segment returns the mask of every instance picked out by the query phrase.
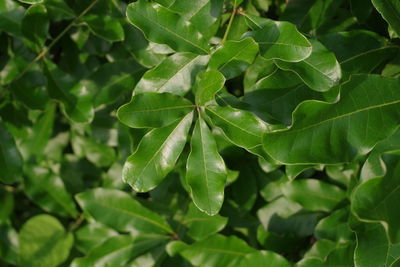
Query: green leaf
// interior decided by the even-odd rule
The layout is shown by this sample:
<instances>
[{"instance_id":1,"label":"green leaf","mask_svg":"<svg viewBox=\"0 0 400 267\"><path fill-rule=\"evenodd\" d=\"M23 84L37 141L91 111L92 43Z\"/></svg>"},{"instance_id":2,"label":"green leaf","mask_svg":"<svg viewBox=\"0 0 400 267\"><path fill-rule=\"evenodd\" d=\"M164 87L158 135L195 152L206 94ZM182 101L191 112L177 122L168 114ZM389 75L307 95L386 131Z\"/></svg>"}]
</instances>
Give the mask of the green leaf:
<instances>
[{"instance_id":1,"label":"green leaf","mask_svg":"<svg viewBox=\"0 0 400 267\"><path fill-rule=\"evenodd\" d=\"M88 82L85 86L88 86L90 91L95 91L94 102L95 107L99 107L101 105L107 105L115 102L120 99L122 94L130 91L137 83L140 79L145 69L130 58L129 60L120 60L108 63L102 65L87 78Z\"/></svg>"},{"instance_id":2,"label":"green leaf","mask_svg":"<svg viewBox=\"0 0 400 267\"><path fill-rule=\"evenodd\" d=\"M397 204L400 200L399 187L399 180L400 162L397 156L392 157L388 166L386 175L382 178L381 177L370 179L365 182L360 184L353 192L351 206L353 212L360 220L368 222L379 222L384 223L391 243L400 243L400 227L397 209Z\"/></svg>"},{"instance_id":3,"label":"green leaf","mask_svg":"<svg viewBox=\"0 0 400 267\"><path fill-rule=\"evenodd\" d=\"M36 51L40 51L44 45L45 41L46 41L49 29L49 21L47 15L47 11L44 5L40 4L36 4L28 8L22 21L21 30L25 37L35 45Z\"/></svg>"},{"instance_id":4,"label":"green leaf","mask_svg":"<svg viewBox=\"0 0 400 267\"><path fill-rule=\"evenodd\" d=\"M205 108L206 112L210 117L214 126L221 128L224 133L229 140L236 145L244 148L250 152L260 154L261 144L261 139L264 132L268 129L268 125L250 112L233 108L228 106L222 107L215 105L210 105Z\"/></svg>"},{"instance_id":5,"label":"green leaf","mask_svg":"<svg viewBox=\"0 0 400 267\"><path fill-rule=\"evenodd\" d=\"M372 0L372 2L374 6L382 16L388 23L392 29L396 32L397 35L400 35L400 2L395 0Z\"/></svg>"},{"instance_id":6,"label":"green leaf","mask_svg":"<svg viewBox=\"0 0 400 267\"><path fill-rule=\"evenodd\" d=\"M127 51L134 56L135 60L143 66L148 67L146 68L151 68L159 64L165 57L165 55L157 53L152 48L152 44L148 41L140 30L135 27L131 27L131 26L128 22L124 25L125 39L123 44Z\"/></svg>"},{"instance_id":7,"label":"green leaf","mask_svg":"<svg viewBox=\"0 0 400 267\"><path fill-rule=\"evenodd\" d=\"M335 211L328 216L319 221L316 227L315 232L315 237L321 240L330 240L341 243L344 243L353 239L354 234L350 228L349 225L350 212L348 208L344 208L339 210Z\"/></svg>"},{"instance_id":8,"label":"green leaf","mask_svg":"<svg viewBox=\"0 0 400 267\"><path fill-rule=\"evenodd\" d=\"M55 105L52 103L48 105L48 106L41 117L38 119L32 128L32 132L30 136L21 143L20 147L23 154L26 159L33 155L37 156L38 158L42 158L44 150L52 134L55 117Z\"/></svg>"},{"instance_id":9,"label":"green leaf","mask_svg":"<svg viewBox=\"0 0 400 267\"><path fill-rule=\"evenodd\" d=\"M77 16L75 14L74 12L68 5L65 1L61 0L45 0L45 4L46 8L48 11L49 17L54 20L73 19Z\"/></svg>"},{"instance_id":10,"label":"green leaf","mask_svg":"<svg viewBox=\"0 0 400 267\"><path fill-rule=\"evenodd\" d=\"M301 267L309 267L340 266L347 266L351 267L354 266L354 250L355 244L352 242L348 242L343 244L337 244L334 249L332 249L329 253L324 259L320 259L313 257L301 260L296 266Z\"/></svg>"},{"instance_id":11,"label":"green leaf","mask_svg":"<svg viewBox=\"0 0 400 267\"><path fill-rule=\"evenodd\" d=\"M98 246L105 241L110 238L118 235L118 232L102 224L96 222L92 222L85 225L79 228L75 233L75 247L84 254L88 254L89 251Z\"/></svg>"},{"instance_id":12,"label":"green leaf","mask_svg":"<svg viewBox=\"0 0 400 267\"><path fill-rule=\"evenodd\" d=\"M18 234L16 230L12 227L10 225L4 224L0 224L0 260L3 262L1 263L5 262L13 265L17 265L18 261L19 245Z\"/></svg>"},{"instance_id":13,"label":"green leaf","mask_svg":"<svg viewBox=\"0 0 400 267\"><path fill-rule=\"evenodd\" d=\"M282 186L282 191L285 196L292 201L299 203L303 208L308 210L315 211L330 211L334 209L341 201L345 199L346 193L338 187L315 179L302 179L289 182Z\"/></svg>"},{"instance_id":14,"label":"green leaf","mask_svg":"<svg viewBox=\"0 0 400 267\"><path fill-rule=\"evenodd\" d=\"M47 215L38 215L25 222L19 233L19 242L20 246L19 257L19 266L57 266L66 260L69 254L69 252L73 244L73 235L65 230L62 224L54 217Z\"/></svg>"},{"instance_id":15,"label":"green leaf","mask_svg":"<svg viewBox=\"0 0 400 267\"><path fill-rule=\"evenodd\" d=\"M113 148L104 144L97 142L92 138L76 135L72 139L72 147L77 155L79 150L87 159L95 165L101 167L105 167L109 166L113 164L116 158L115 152Z\"/></svg>"},{"instance_id":16,"label":"green leaf","mask_svg":"<svg viewBox=\"0 0 400 267\"><path fill-rule=\"evenodd\" d=\"M181 119L165 127L154 129L146 134L142 139L138 146L137 150L130 156L127 159L123 169L122 178L125 182L132 186L134 190L141 192L149 191L158 185L174 167L186 143L187 136L193 119L193 111Z\"/></svg>"},{"instance_id":17,"label":"green leaf","mask_svg":"<svg viewBox=\"0 0 400 267\"><path fill-rule=\"evenodd\" d=\"M281 236L286 236L305 237L313 234L315 226L317 223L321 215L317 213L313 213L303 210L299 204L284 197L279 197L258 210L257 215L264 229L267 231L275 233Z\"/></svg>"},{"instance_id":18,"label":"green leaf","mask_svg":"<svg viewBox=\"0 0 400 267\"><path fill-rule=\"evenodd\" d=\"M278 59L290 62L298 62L309 57L312 51L312 44L298 31L294 25L288 22L276 21L271 20L259 29L249 33L248 36L252 36L259 45L260 49L260 54L267 59Z\"/></svg>"},{"instance_id":19,"label":"green leaf","mask_svg":"<svg viewBox=\"0 0 400 267\"><path fill-rule=\"evenodd\" d=\"M244 71L252 64L258 52L258 44L251 38L246 38L240 41L227 41L213 53L210 59L209 65L209 69L214 70L218 70L228 79L234 78L239 75Z\"/></svg>"},{"instance_id":20,"label":"green leaf","mask_svg":"<svg viewBox=\"0 0 400 267\"><path fill-rule=\"evenodd\" d=\"M45 75L42 72L38 65L33 66L30 71L27 71L22 77L16 80L13 80L10 86L17 99L23 103L28 107L32 109L45 109L46 105L49 101L48 93L46 87L47 83Z\"/></svg>"},{"instance_id":21,"label":"green leaf","mask_svg":"<svg viewBox=\"0 0 400 267\"><path fill-rule=\"evenodd\" d=\"M262 266L268 263L268 265L276 267L290 267L291 265L284 257L276 253L269 251L259 250L261 251L254 252L246 255L240 262L239 267L260 266Z\"/></svg>"},{"instance_id":22,"label":"green leaf","mask_svg":"<svg viewBox=\"0 0 400 267\"><path fill-rule=\"evenodd\" d=\"M254 84L260 79L274 72L277 68L273 60L269 60L259 55L255 58L255 59L252 65L249 66L246 71L243 79L244 89L245 93L252 91Z\"/></svg>"},{"instance_id":23,"label":"green leaf","mask_svg":"<svg viewBox=\"0 0 400 267\"><path fill-rule=\"evenodd\" d=\"M226 237L221 235L214 235L199 242L195 243L189 247L181 251L179 253L193 265L198 266L233 266L237 265L241 259L249 253L255 252L255 250L247 245L244 241L240 239L235 236Z\"/></svg>"},{"instance_id":24,"label":"green leaf","mask_svg":"<svg viewBox=\"0 0 400 267\"><path fill-rule=\"evenodd\" d=\"M48 212L52 212L67 217L77 217L78 213L75 203L70 194L66 189L62 179L54 173L47 169L37 166L30 166L25 169L24 189L27 196L44 210Z\"/></svg>"},{"instance_id":25,"label":"green leaf","mask_svg":"<svg viewBox=\"0 0 400 267\"><path fill-rule=\"evenodd\" d=\"M395 133L386 139L378 143L370 154L362 167L360 175L360 180L365 181L374 178L383 177L386 173L387 169L385 164L382 158L382 153L394 153L400 151L400 131L398 128Z\"/></svg>"},{"instance_id":26,"label":"green leaf","mask_svg":"<svg viewBox=\"0 0 400 267\"><path fill-rule=\"evenodd\" d=\"M21 23L24 16L25 10L22 6L15 1L11 0L3 0L0 4L0 30L6 31L5 32L15 36L21 36Z\"/></svg>"},{"instance_id":27,"label":"green leaf","mask_svg":"<svg viewBox=\"0 0 400 267\"><path fill-rule=\"evenodd\" d=\"M0 121L0 181L7 184L15 182L19 177L23 166L23 162L19 151L16 146L13 138L9 132L6 129Z\"/></svg>"},{"instance_id":28,"label":"green leaf","mask_svg":"<svg viewBox=\"0 0 400 267\"><path fill-rule=\"evenodd\" d=\"M133 128L151 128L164 127L181 118L193 110L194 106L191 102L179 96L168 93L150 93L135 94L132 98L130 102L120 107L117 114L119 120L126 125Z\"/></svg>"},{"instance_id":29,"label":"green leaf","mask_svg":"<svg viewBox=\"0 0 400 267\"><path fill-rule=\"evenodd\" d=\"M368 224L362 223L355 228L355 232L357 237L357 246L355 250L354 257L354 261L357 266L396 266L395 262L400 258L399 248L399 244L391 244L388 239L383 225L379 223Z\"/></svg>"},{"instance_id":30,"label":"green leaf","mask_svg":"<svg viewBox=\"0 0 400 267\"><path fill-rule=\"evenodd\" d=\"M188 228L187 234L193 239L198 241L203 239L209 236L222 230L226 226L228 219L219 215L209 216L199 211L197 207L192 203L190 203L188 212L183 219L182 224Z\"/></svg>"},{"instance_id":31,"label":"green leaf","mask_svg":"<svg viewBox=\"0 0 400 267\"><path fill-rule=\"evenodd\" d=\"M130 195L128 193L114 189L107 189L97 188L77 194L75 198L83 210L97 221L103 224L113 228L119 231L136 233L138 232L160 234L169 234L173 232L167 222L160 216L156 213L144 207Z\"/></svg>"},{"instance_id":32,"label":"green leaf","mask_svg":"<svg viewBox=\"0 0 400 267\"><path fill-rule=\"evenodd\" d=\"M77 258L71 263L71 267L102 266L106 261L106 265L121 266L127 265L129 261L156 246L161 244L166 241L167 237L154 235L155 236L139 236L119 235L117 236L111 237L107 240L94 248L83 258Z\"/></svg>"},{"instance_id":33,"label":"green leaf","mask_svg":"<svg viewBox=\"0 0 400 267\"><path fill-rule=\"evenodd\" d=\"M44 1L42 0L17 0L23 3L32 4L36 4L41 3Z\"/></svg>"},{"instance_id":34,"label":"green leaf","mask_svg":"<svg viewBox=\"0 0 400 267\"><path fill-rule=\"evenodd\" d=\"M106 15L97 15L91 14L81 18L88 26L91 31L96 35L108 41L112 42L123 41L125 37L123 28L120 22L116 19Z\"/></svg>"},{"instance_id":35,"label":"green leaf","mask_svg":"<svg viewBox=\"0 0 400 267\"><path fill-rule=\"evenodd\" d=\"M245 94L242 100L249 105L246 109L252 112L263 120L273 124L279 124L290 125L292 122L292 114L296 107L303 101L313 99L320 100L324 100L321 94L313 90L301 83L297 75L292 72L279 70L265 77L254 85L254 90Z\"/></svg>"},{"instance_id":36,"label":"green leaf","mask_svg":"<svg viewBox=\"0 0 400 267\"><path fill-rule=\"evenodd\" d=\"M338 83L341 77L341 71L340 66L334 54L330 52L319 42L314 40L315 41L311 41L313 50L310 56L302 61L294 63L277 60L275 61L278 67L284 70L288 70L292 71L297 74L302 81L313 90L321 92L327 91L329 90Z\"/></svg>"},{"instance_id":37,"label":"green leaf","mask_svg":"<svg viewBox=\"0 0 400 267\"><path fill-rule=\"evenodd\" d=\"M186 179L193 201L198 208L209 215L215 215L220 209L223 203L224 195L224 189L227 177L227 172L225 164L221 156L219 155L217 145L211 132L203 118L200 116L196 123L191 141L191 150L187 160L186 171Z\"/></svg>"},{"instance_id":38,"label":"green leaf","mask_svg":"<svg viewBox=\"0 0 400 267\"><path fill-rule=\"evenodd\" d=\"M341 66L343 73L370 73L378 67L379 65L393 57L397 50L396 48L387 44L387 40L375 33L364 30L355 30L347 32L335 32L319 37L319 39L328 50L334 52ZM356 42L361 44L357 46L352 45Z\"/></svg>"},{"instance_id":39,"label":"green leaf","mask_svg":"<svg viewBox=\"0 0 400 267\"><path fill-rule=\"evenodd\" d=\"M298 106L293 115L293 123L290 128L268 132L263 136L263 146L267 153L274 159L287 164L315 164L348 162L358 155L367 153L380 141L391 135L397 127L400 98L400 93L395 88L399 88L399 80L381 77L374 75L358 75L352 76L351 80L341 86L341 99L336 103L331 104L317 101L307 101ZM385 131L380 130L385 127Z\"/></svg>"},{"instance_id":40,"label":"green leaf","mask_svg":"<svg viewBox=\"0 0 400 267\"><path fill-rule=\"evenodd\" d=\"M134 25L143 31L143 32L148 40L158 43L167 44L173 49L179 52L191 52L199 54L208 54L209 50L207 42L191 23L187 21L182 17L177 14L172 12L168 9L157 4L150 3L143 0L139 0L138 2L128 5L126 13L129 21Z\"/></svg>"},{"instance_id":41,"label":"green leaf","mask_svg":"<svg viewBox=\"0 0 400 267\"><path fill-rule=\"evenodd\" d=\"M75 83L74 78L63 72L53 63L49 61L46 61L45 73L48 79L48 90L50 97L59 101L62 103L62 108L68 118L79 123L89 122L93 119L94 115L92 99L92 94L83 83Z\"/></svg>"},{"instance_id":42,"label":"green leaf","mask_svg":"<svg viewBox=\"0 0 400 267\"><path fill-rule=\"evenodd\" d=\"M373 9L373 5L372 5L371 1L357 0L350 0L351 9L352 13L356 16L358 21L362 23L366 21L371 14Z\"/></svg>"},{"instance_id":43,"label":"green leaf","mask_svg":"<svg viewBox=\"0 0 400 267\"><path fill-rule=\"evenodd\" d=\"M280 19L285 21L289 21L297 25L298 28L303 32L309 32L318 29L322 26L327 23L332 23L332 19L336 14L337 9L339 8L342 2L341 0L302 0L298 1L293 1L289 2Z\"/></svg>"},{"instance_id":44,"label":"green leaf","mask_svg":"<svg viewBox=\"0 0 400 267\"><path fill-rule=\"evenodd\" d=\"M14 197L12 193L4 188L0 188L0 201L2 204L2 209L0 209L0 224L6 224L9 220L10 214L11 216L14 210ZM1 252L0 254L1 256Z\"/></svg>"},{"instance_id":45,"label":"green leaf","mask_svg":"<svg viewBox=\"0 0 400 267\"><path fill-rule=\"evenodd\" d=\"M135 88L134 93L135 94L146 92L156 92L161 93L166 92L181 95L187 94L195 80L197 73L202 69L203 69L208 60L208 56L200 56L190 53L176 53L167 58L156 67L146 72Z\"/></svg>"},{"instance_id":46,"label":"green leaf","mask_svg":"<svg viewBox=\"0 0 400 267\"><path fill-rule=\"evenodd\" d=\"M200 106L204 105L209 102L214 100L216 93L222 89L225 83L225 78L220 72L213 70L208 70L210 71L200 73L197 78L195 86L195 90L196 104Z\"/></svg>"},{"instance_id":47,"label":"green leaf","mask_svg":"<svg viewBox=\"0 0 400 267\"><path fill-rule=\"evenodd\" d=\"M216 22L222 12L223 8L224 0L200 0L193 2L188 1L184 0L175 0L172 5L167 6L169 9L182 15L183 18L191 22L203 35L207 33L212 25Z\"/></svg>"}]
</instances>

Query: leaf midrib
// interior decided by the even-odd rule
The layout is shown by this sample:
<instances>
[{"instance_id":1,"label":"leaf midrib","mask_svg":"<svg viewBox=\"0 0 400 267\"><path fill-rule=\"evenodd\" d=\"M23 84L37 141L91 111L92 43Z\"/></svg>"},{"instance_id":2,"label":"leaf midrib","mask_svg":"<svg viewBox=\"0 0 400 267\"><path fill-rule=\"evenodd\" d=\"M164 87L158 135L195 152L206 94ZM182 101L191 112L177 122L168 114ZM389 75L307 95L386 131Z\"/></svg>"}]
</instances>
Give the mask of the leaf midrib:
<instances>
[{"instance_id":1,"label":"leaf midrib","mask_svg":"<svg viewBox=\"0 0 400 267\"><path fill-rule=\"evenodd\" d=\"M120 112L118 113L126 114L130 114L146 112L154 112L168 110L180 109L189 108L193 108L197 106L193 105L183 105L181 106L171 106L162 108L150 109L144 110L140 110L126 111Z\"/></svg>"},{"instance_id":2,"label":"leaf midrib","mask_svg":"<svg viewBox=\"0 0 400 267\"><path fill-rule=\"evenodd\" d=\"M247 129L242 128L239 126L228 120L214 112L213 110L208 107L204 107L208 110L224 121L246 133L255 137L260 138L261 138L261 135L257 135L253 133L246 130Z\"/></svg>"},{"instance_id":3,"label":"leaf midrib","mask_svg":"<svg viewBox=\"0 0 400 267\"><path fill-rule=\"evenodd\" d=\"M119 212L126 214L131 215L138 218L143 220L159 228L168 233L172 233L172 231L170 229L154 220L148 218L137 213L130 211L132 210L127 210L119 208L114 206L110 206L106 204L103 202L96 202L95 205L102 206L100 207L106 208Z\"/></svg>"},{"instance_id":4,"label":"leaf midrib","mask_svg":"<svg viewBox=\"0 0 400 267\"><path fill-rule=\"evenodd\" d=\"M292 133L299 132L312 128L325 123L353 115L362 112L370 110L388 106L393 105L400 103L400 99L395 101L389 102L383 104L375 105L367 107L357 110L350 112L337 116L315 123L299 129L290 130L292 129L288 128L290 129L281 130L281 129L269 132L268 134L280 132L285 133L283 132L288 132Z\"/></svg>"},{"instance_id":5,"label":"leaf midrib","mask_svg":"<svg viewBox=\"0 0 400 267\"><path fill-rule=\"evenodd\" d=\"M186 119L187 114L177 125L170 133L165 140L161 145L160 147L153 155L148 161L137 177L136 181L135 181L134 185L138 185L137 184L140 179L138 178L143 175L144 172L150 164L158 154L164 147L166 143L170 140L171 136L176 130ZM142 184L143 186L143 181Z\"/></svg>"},{"instance_id":6,"label":"leaf midrib","mask_svg":"<svg viewBox=\"0 0 400 267\"><path fill-rule=\"evenodd\" d=\"M136 15L140 16L153 24L170 33L180 39L199 49L207 54L209 54L209 52L200 46L187 39L173 31L156 22L155 22L147 17L143 15L139 12L135 12ZM135 11L137 11L136 9Z\"/></svg>"}]
</instances>

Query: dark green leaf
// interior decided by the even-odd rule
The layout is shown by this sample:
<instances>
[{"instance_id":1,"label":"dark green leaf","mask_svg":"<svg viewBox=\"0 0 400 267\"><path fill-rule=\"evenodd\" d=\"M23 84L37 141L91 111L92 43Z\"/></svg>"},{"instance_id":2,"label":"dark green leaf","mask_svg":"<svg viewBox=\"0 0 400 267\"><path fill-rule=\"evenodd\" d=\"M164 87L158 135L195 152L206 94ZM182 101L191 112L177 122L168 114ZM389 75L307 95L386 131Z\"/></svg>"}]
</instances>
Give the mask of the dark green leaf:
<instances>
[{"instance_id":1,"label":"dark green leaf","mask_svg":"<svg viewBox=\"0 0 400 267\"><path fill-rule=\"evenodd\" d=\"M61 102L63 110L70 119L78 123L89 122L93 119L94 114L93 107L92 94L83 83L76 83L70 75L64 73L55 65L49 61L46 61L46 65L45 72L48 79L48 88L50 97Z\"/></svg>"},{"instance_id":2,"label":"dark green leaf","mask_svg":"<svg viewBox=\"0 0 400 267\"><path fill-rule=\"evenodd\" d=\"M372 0L373 5L396 33L398 35L400 35L400 2L395 0Z\"/></svg>"},{"instance_id":3,"label":"dark green leaf","mask_svg":"<svg viewBox=\"0 0 400 267\"><path fill-rule=\"evenodd\" d=\"M292 126L288 129L267 132L264 136L263 141L264 148L270 156L277 160L288 164L299 163L307 164L334 163L346 162L352 160L357 154L367 154L378 142L387 137L397 128L399 113L400 94L395 88L399 87L399 80L370 75L355 76L341 87L341 100L333 104L314 101L307 101L298 106L293 115L294 120ZM384 127L386 131L380 131Z\"/></svg>"},{"instance_id":4,"label":"dark green leaf","mask_svg":"<svg viewBox=\"0 0 400 267\"><path fill-rule=\"evenodd\" d=\"M26 38L34 44L37 52L41 50L47 38L49 26L49 22L47 16L47 11L44 5L40 4L32 6L28 8L22 21L21 28L22 32Z\"/></svg>"},{"instance_id":5,"label":"dark green leaf","mask_svg":"<svg viewBox=\"0 0 400 267\"><path fill-rule=\"evenodd\" d=\"M346 196L345 191L341 190L339 187L325 183L321 181L314 179L303 179L299 180L291 181L281 186L284 195L290 200L298 203L305 209L313 211L330 211L336 207Z\"/></svg>"},{"instance_id":6,"label":"dark green leaf","mask_svg":"<svg viewBox=\"0 0 400 267\"><path fill-rule=\"evenodd\" d=\"M61 178L47 169L40 167L35 167L27 167L25 171L25 177L24 182L25 192L32 201L36 203L44 210L48 212L52 212L64 216L77 217L78 212L70 194L66 189L64 184Z\"/></svg>"},{"instance_id":7,"label":"dark green leaf","mask_svg":"<svg viewBox=\"0 0 400 267\"><path fill-rule=\"evenodd\" d=\"M371 222L381 222L386 224L386 229L391 243L396 243L400 242L400 231L397 208L397 204L400 200L399 187L399 176L400 166L398 157L394 157L387 171L387 173L382 179L381 177L370 179L365 182L360 184L354 191L352 195L352 210L355 215L363 221Z\"/></svg>"},{"instance_id":8,"label":"dark green leaf","mask_svg":"<svg viewBox=\"0 0 400 267\"><path fill-rule=\"evenodd\" d=\"M160 216L144 207L130 195L122 191L112 189L108 189L96 188L98 189L87 190L84 192L76 195L76 199L83 210L97 221L120 231L137 233L138 232L147 233L164 234L173 233L167 222Z\"/></svg>"},{"instance_id":9,"label":"dark green leaf","mask_svg":"<svg viewBox=\"0 0 400 267\"><path fill-rule=\"evenodd\" d=\"M23 162L20 153L15 144L15 142L12 136L0 122L0 181L4 183L12 183L16 181L19 177L22 170Z\"/></svg>"},{"instance_id":10,"label":"dark green leaf","mask_svg":"<svg viewBox=\"0 0 400 267\"><path fill-rule=\"evenodd\" d=\"M312 52L310 56L302 61L294 63L286 62L278 60L276 62L277 66L282 69L292 71L297 74L302 81L308 86L312 89L321 92L327 91L338 83L341 77L341 71L340 66L333 53L329 52L322 44L317 41L312 41Z\"/></svg>"},{"instance_id":11,"label":"dark green leaf","mask_svg":"<svg viewBox=\"0 0 400 267\"><path fill-rule=\"evenodd\" d=\"M83 20L88 25L90 30L96 35L108 41L113 42L120 41L124 40L124 31L122 26L120 22L116 19L109 16L91 14L84 17Z\"/></svg>"}]
</instances>

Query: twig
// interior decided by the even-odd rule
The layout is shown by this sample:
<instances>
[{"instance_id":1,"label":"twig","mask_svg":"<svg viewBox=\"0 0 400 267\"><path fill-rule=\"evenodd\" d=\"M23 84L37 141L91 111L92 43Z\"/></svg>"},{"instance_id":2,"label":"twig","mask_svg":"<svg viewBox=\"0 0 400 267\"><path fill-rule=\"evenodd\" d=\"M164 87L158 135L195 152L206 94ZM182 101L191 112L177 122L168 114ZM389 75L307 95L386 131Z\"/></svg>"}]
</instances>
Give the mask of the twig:
<instances>
[{"instance_id":1,"label":"twig","mask_svg":"<svg viewBox=\"0 0 400 267\"><path fill-rule=\"evenodd\" d=\"M234 18L237 12L236 1L237 0L235 0L232 12L228 23L227 28L225 32L222 40L221 43L222 44L226 41L232 25L233 21Z\"/></svg>"},{"instance_id":2,"label":"twig","mask_svg":"<svg viewBox=\"0 0 400 267\"><path fill-rule=\"evenodd\" d=\"M54 38L52 42L39 53L25 68L14 80L16 80L23 76L32 66L32 65L46 56L46 55L55 44L69 31L71 27L96 5L100 0L94 0L90 5L69 24L67 26L63 31Z\"/></svg>"}]
</instances>

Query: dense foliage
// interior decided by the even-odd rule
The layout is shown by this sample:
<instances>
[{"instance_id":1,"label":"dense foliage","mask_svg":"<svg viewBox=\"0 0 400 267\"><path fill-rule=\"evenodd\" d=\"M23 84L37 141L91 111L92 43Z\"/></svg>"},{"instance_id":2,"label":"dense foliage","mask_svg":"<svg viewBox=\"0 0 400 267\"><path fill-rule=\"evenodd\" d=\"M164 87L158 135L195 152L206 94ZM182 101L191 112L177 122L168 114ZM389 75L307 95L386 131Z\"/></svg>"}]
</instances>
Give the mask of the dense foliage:
<instances>
[{"instance_id":1,"label":"dense foliage","mask_svg":"<svg viewBox=\"0 0 400 267\"><path fill-rule=\"evenodd\" d=\"M400 41L400 0L152 0L6 0L0 0L0 266L263 266L284 267L352 266L363 267L400 266L400 214L397 206L400 201Z\"/></svg>"}]
</instances>

